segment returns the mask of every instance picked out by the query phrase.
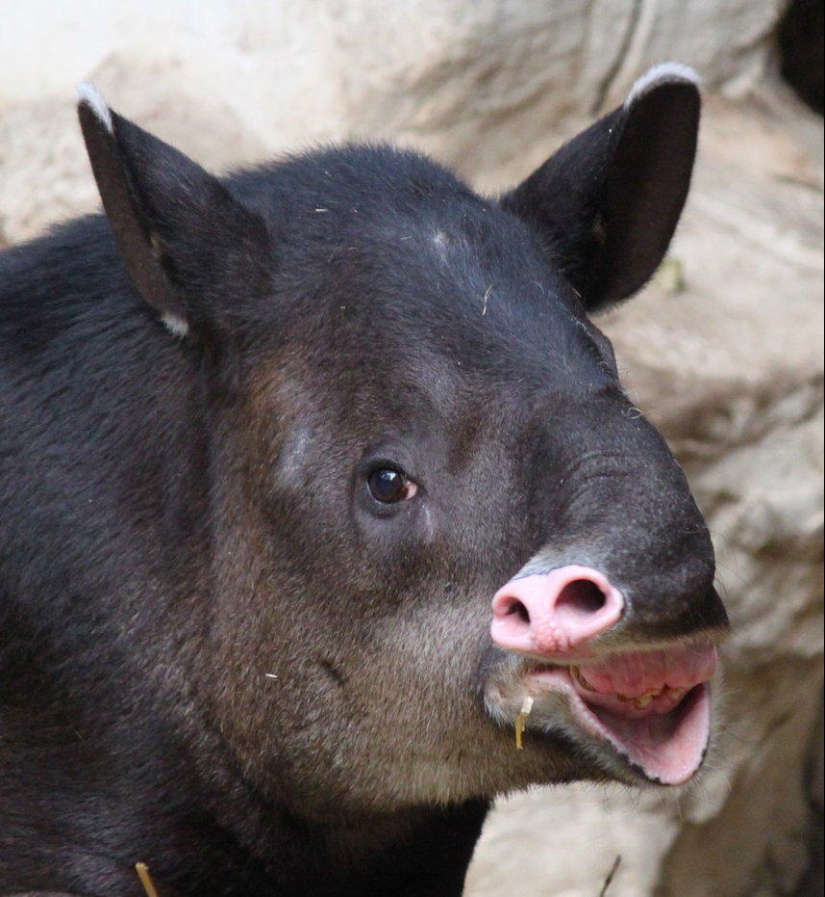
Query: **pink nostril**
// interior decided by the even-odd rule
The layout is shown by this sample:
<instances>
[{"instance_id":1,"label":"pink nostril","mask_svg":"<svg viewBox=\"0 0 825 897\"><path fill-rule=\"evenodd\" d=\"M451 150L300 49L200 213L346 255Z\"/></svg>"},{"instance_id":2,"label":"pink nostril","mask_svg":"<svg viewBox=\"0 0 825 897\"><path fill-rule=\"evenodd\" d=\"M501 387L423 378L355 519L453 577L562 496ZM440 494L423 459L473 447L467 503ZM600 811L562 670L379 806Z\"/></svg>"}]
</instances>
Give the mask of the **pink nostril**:
<instances>
[{"instance_id":1,"label":"pink nostril","mask_svg":"<svg viewBox=\"0 0 825 897\"><path fill-rule=\"evenodd\" d=\"M554 570L547 574L536 574L511 581L494 597L491 635L497 644L507 649L527 653L548 655L565 653L608 630L620 619L624 606L623 596L598 570L572 565Z\"/></svg>"},{"instance_id":2,"label":"pink nostril","mask_svg":"<svg viewBox=\"0 0 825 897\"><path fill-rule=\"evenodd\" d=\"M581 579L570 582L562 588L556 600L556 610L566 609L576 614L584 616L596 613L604 608L607 602L607 597L600 587L590 580Z\"/></svg>"},{"instance_id":3,"label":"pink nostril","mask_svg":"<svg viewBox=\"0 0 825 897\"><path fill-rule=\"evenodd\" d=\"M510 603L506 607L502 609L504 615L513 617L517 619L522 623L529 625L530 621L530 617L528 609L522 602L515 598L512 598Z\"/></svg>"}]
</instances>

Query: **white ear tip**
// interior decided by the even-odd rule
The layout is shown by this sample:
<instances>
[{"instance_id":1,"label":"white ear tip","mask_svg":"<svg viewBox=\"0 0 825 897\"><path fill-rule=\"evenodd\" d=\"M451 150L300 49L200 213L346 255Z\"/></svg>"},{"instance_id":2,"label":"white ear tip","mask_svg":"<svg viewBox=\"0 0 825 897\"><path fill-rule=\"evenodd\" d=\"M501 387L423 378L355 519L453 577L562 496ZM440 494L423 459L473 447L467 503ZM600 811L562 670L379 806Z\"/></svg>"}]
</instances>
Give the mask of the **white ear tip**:
<instances>
[{"instance_id":1,"label":"white ear tip","mask_svg":"<svg viewBox=\"0 0 825 897\"><path fill-rule=\"evenodd\" d=\"M106 128L110 133L114 132L111 113L103 95L98 88L88 82L82 82L76 89L78 104L84 104L88 106L98 119Z\"/></svg>"},{"instance_id":2,"label":"white ear tip","mask_svg":"<svg viewBox=\"0 0 825 897\"><path fill-rule=\"evenodd\" d=\"M701 79L695 70L689 66L680 63L668 62L653 67L635 82L625 102L626 108L645 95L663 84L686 83L692 84L698 88L701 84Z\"/></svg>"}]
</instances>

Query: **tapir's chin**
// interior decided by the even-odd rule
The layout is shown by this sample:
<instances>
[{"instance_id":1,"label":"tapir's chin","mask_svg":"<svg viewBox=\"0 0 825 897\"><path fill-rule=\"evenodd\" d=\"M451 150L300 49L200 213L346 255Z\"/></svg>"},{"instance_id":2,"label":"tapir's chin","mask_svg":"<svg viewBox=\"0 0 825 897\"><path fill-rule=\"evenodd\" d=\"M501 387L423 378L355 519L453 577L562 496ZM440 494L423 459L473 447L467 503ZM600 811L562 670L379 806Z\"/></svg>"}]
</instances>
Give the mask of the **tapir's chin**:
<instances>
[{"instance_id":1,"label":"tapir's chin","mask_svg":"<svg viewBox=\"0 0 825 897\"><path fill-rule=\"evenodd\" d=\"M654 783L673 786L687 783L701 766L711 735L711 696L710 679L716 667L716 651L709 643L696 642L666 650L613 654L587 665L567 666L529 661L521 666L518 674L500 694L510 712L522 698L520 722L528 737L561 731L593 756L599 766L614 777L627 780L645 779ZM564 703L563 722L560 726L559 703Z\"/></svg>"}]
</instances>

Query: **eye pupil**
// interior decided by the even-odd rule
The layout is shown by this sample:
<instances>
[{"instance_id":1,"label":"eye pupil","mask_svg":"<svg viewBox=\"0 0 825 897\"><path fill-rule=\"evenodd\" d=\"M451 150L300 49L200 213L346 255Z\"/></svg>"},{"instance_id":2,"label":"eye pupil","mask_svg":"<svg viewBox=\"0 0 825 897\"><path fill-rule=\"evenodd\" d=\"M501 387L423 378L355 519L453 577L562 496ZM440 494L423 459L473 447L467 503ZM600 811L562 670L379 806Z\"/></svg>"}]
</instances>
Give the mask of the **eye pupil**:
<instances>
[{"instance_id":1,"label":"eye pupil","mask_svg":"<svg viewBox=\"0 0 825 897\"><path fill-rule=\"evenodd\" d=\"M402 474L392 469L380 469L373 472L369 478L369 488L374 499L383 503L392 503L402 500L407 497L408 487L408 482Z\"/></svg>"}]
</instances>

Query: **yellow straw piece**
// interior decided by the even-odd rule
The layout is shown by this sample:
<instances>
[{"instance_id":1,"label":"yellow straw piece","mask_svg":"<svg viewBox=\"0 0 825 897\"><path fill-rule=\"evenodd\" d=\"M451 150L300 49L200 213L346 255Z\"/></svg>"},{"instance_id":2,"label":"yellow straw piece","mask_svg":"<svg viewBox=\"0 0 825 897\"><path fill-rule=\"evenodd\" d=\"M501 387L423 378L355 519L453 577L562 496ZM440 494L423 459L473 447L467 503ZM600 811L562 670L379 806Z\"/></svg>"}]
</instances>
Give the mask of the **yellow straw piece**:
<instances>
[{"instance_id":1,"label":"yellow straw piece","mask_svg":"<svg viewBox=\"0 0 825 897\"><path fill-rule=\"evenodd\" d=\"M517 715L515 723L515 738L517 750L523 750L523 734L525 729L526 721L530 714L533 706L534 700L531 696L527 696L524 700L520 713Z\"/></svg>"},{"instance_id":2,"label":"yellow straw piece","mask_svg":"<svg viewBox=\"0 0 825 897\"><path fill-rule=\"evenodd\" d=\"M153 883L146 864L142 862L136 862L135 868L139 878L148 897L160 897Z\"/></svg>"}]
</instances>

